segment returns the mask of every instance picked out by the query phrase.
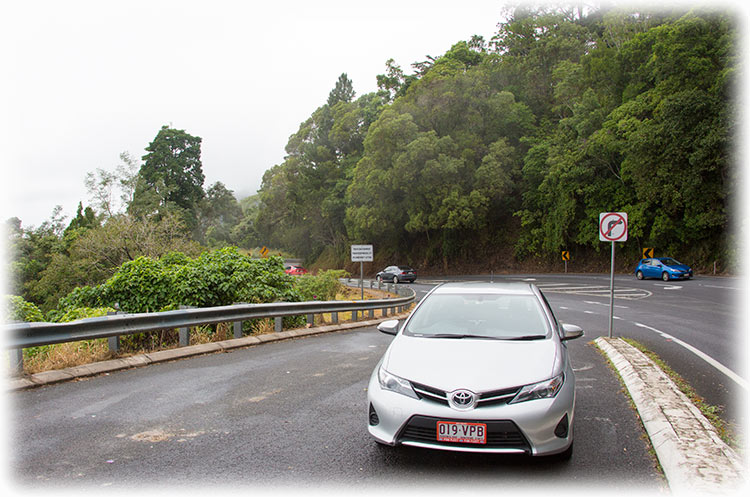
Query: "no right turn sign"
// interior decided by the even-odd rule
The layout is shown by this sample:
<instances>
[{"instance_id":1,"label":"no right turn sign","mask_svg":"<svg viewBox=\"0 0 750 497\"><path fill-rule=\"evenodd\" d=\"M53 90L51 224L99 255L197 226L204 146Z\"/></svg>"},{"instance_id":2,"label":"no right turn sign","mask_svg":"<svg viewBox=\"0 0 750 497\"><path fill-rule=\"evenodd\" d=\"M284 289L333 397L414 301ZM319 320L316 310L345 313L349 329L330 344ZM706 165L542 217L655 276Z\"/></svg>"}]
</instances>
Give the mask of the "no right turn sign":
<instances>
[{"instance_id":1,"label":"no right turn sign","mask_svg":"<svg viewBox=\"0 0 750 497\"><path fill-rule=\"evenodd\" d=\"M627 241L628 230L627 213L623 212L608 212L606 213L600 213L599 224L599 237L600 241L611 242L622 242Z\"/></svg>"}]
</instances>

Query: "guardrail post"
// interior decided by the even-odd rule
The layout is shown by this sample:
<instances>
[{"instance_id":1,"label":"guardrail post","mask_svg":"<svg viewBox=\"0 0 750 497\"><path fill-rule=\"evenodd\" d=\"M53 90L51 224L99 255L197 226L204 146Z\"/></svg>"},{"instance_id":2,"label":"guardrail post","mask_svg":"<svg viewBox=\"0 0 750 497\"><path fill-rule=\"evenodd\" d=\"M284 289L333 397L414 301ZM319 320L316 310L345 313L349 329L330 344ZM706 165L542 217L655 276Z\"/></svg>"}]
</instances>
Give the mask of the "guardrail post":
<instances>
[{"instance_id":1,"label":"guardrail post","mask_svg":"<svg viewBox=\"0 0 750 497\"><path fill-rule=\"evenodd\" d=\"M358 321L358 312L357 310L353 310L352 313L352 321Z\"/></svg>"},{"instance_id":2,"label":"guardrail post","mask_svg":"<svg viewBox=\"0 0 750 497\"><path fill-rule=\"evenodd\" d=\"M278 317L274 317L274 331L277 332L281 332L283 329L283 318L280 316L276 316Z\"/></svg>"},{"instance_id":3,"label":"guardrail post","mask_svg":"<svg viewBox=\"0 0 750 497\"><path fill-rule=\"evenodd\" d=\"M311 326L315 325L314 324L314 314L307 314L307 324Z\"/></svg>"},{"instance_id":4,"label":"guardrail post","mask_svg":"<svg viewBox=\"0 0 750 497\"><path fill-rule=\"evenodd\" d=\"M233 327L234 335L233 333L234 338L242 338L243 334L242 326L243 322L241 321L236 321L233 323Z\"/></svg>"},{"instance_id":5,"label":"guardrail post","mask_svg":"<svg viewBox=\"0 0 750 497\"><path fill-rule=\"evenodd\" d=\"M374 318L374 309L369 309L368 312L368 316L370 319Z\"/></svg>"},{"instance_id":6,"label":"guardrail post","mask_svg":"<svg viewBox=\"0 0 750 497\"><path fill-rule=\"evenodd\" d=\"M331 315L332 323L337 324L338 324L339 320L338 319L338 312L332 312Z\"/></svg>"},{"instance_id":7,"label":"guardrail post","mask_svg":"<svg viewBox=\"0 0 750 497\"><path fill-rule=\"evenodd\" d=\"M10 370L14 373L19 374L23 374L23 349L10 349L9 352L10 366Z\"/></svg>"},{"instance_id":8,"label":"guardrail post","mask_svg":"<svg viewBox=\"0 0 750 497\"><path fill-rule=\"evenodd\" d=\"M120 346L119 340L120 336L112 336L107 338L108 344L108 348L110 352L115 353L119 352ZM117 315L120 311L111 312L111 311L106 314L109 315Z\"/></svg>"},{"instance_id":9,"label":"guardrail post","mask_svg":"<svg viewBox=\"0 0 750 497\"><path fill-rule=\"evenodd\" d=\"M179 338L179 346L182 347L189 346L190 342L190 331L189 327L182 327L178 328ZM189 306L180 305L178 309L187 309Z\"/></svg>"}]
</instances>

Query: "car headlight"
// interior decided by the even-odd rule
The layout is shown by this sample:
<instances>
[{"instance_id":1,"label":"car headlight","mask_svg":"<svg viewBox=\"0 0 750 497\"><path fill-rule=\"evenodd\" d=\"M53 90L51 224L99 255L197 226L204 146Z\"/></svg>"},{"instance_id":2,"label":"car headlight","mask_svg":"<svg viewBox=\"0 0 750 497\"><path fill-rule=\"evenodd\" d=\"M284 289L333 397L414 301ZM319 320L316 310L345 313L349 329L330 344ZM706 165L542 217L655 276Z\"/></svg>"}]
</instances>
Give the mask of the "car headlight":
<instances>
[{"instance_id":1,"label":"car headlight","mask_svg":"<svg viewBox=\"0 0 750 497\"><path fill-rule=\"evenodd\" d=\"M562 373L548 380L533 384L524 386L518 393L509 403L512 404L531 400L555 397L562 387L564 380L564 374Z\"/></svg>"},{"instance_id":2,"label":"car headlight","mask_svg":"<svg viewBox=\"0 0 750 497\"><path fill-rule=\"evenodd\" d=\"M409 381L392 374L388 372L381 366L378 371L378 378L380 386L385 390L386 390L402 394L415 399L419 398L413 389Z\"/></svg>"}]
</instances>

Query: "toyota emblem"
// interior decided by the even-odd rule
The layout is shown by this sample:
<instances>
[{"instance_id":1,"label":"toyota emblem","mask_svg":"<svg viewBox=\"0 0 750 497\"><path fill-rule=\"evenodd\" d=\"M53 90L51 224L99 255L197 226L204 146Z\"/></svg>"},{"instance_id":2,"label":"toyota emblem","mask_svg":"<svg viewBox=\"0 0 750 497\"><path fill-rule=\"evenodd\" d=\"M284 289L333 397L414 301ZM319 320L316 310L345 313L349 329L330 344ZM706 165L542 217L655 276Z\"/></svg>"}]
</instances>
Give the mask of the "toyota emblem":
<instances>
[{"instance_id":1,"label":"toyota emblem","mask_svg":"<svg viewBox=\"0 0 750 497\"><path fill-rule=\"evenodd\" d=\"M474 407L475 399L475 394L469 390L461 389L462 390L457 390L451 393L449 397L450 401L452 407L459 410L466 410L470 409Z\"/></svg>"}]
</instances>

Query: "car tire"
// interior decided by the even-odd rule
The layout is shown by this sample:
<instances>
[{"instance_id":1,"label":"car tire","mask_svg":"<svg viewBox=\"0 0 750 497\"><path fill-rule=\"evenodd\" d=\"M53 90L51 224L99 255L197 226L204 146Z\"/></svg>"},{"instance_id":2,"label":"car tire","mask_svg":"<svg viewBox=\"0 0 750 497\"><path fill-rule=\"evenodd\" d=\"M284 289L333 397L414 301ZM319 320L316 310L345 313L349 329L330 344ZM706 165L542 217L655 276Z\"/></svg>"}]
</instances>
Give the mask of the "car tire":
<instances>
[{"instance_id":1,"label":"car tire","mask_svg":"<svg viewBox=\"0 0 750 497\"><path fill-rule=\"evenodd\" d=\"M643 280L644 278L642 271L638 270L636 274L636 278L639 280Z\"/></svg>"},{"instance_id":2,"label":"car tire","mask_svg":"<svg viewBox=\"0 0 750 497\"><path fill-rule=\"evenodd\" d=\"M551 456L555 461L561 461L559 462L568 461L572 458L574 444L571 442L570 446L564 451L558 454Z\"/></svg>"},{"instance_id":3,"label":"car tire","mask_svg":"<svg viewBox=\"0 0 750 497\"><path fill-rule=\"evenodd\" d=\"M394 276L392 281L393 281L394 284L398 284L399 282L399 280L397 276Z\"/></svg>"},{"instance_id":4,"label":"car tire","mask_svg":"<svg viewBox=\"0 0 750 497\"><path fill-rule=\"evenodd\" d=\"M669 275L666 271L662 273L662 280L666 282L668 282L670 278L669 279Z\"/></svg>"}]
</instances>

